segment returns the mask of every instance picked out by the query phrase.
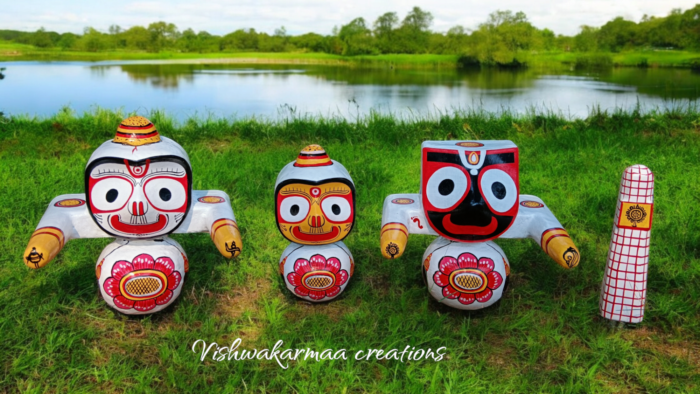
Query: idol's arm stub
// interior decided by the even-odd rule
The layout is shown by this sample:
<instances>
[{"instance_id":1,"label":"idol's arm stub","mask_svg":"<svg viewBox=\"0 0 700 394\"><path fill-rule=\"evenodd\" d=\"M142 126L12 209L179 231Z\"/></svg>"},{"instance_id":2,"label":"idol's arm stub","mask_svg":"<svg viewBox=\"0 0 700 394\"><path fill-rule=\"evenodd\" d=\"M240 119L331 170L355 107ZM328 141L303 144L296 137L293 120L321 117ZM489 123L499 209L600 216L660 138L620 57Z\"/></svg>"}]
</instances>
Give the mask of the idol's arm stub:
<instances>
[{"instance_id":1,"label":"idol's arm stub","mask_svg":"<svg viewBox=\"0 0 700 394\"><path fill-rule=\"evenodd\" d=\"M400 257L404 253L408 240L408 232L405 225L398 223L387 223L382 227L380 239L380 244L382 255L388 259L394 259Z\"/></svg>"},{"instance_id":2,"label":"idol's arm stub","mask_svg":"<svg viewBox=\"0 0 700 394\"><path fill-rule=\"evenodd\" d=\"M65 237L63 233L60 229L53 227L43 227L38 229L33 233L25 250L24 255L24 261L27 266L33 269L41 268L45 266L52 260L53 260L63 247L65 241Z\"/></svg>"},{"instance_id":3,"label":"idol's arm stub","mask_svg":"<svg viewBox=\"0 0 700 394\"><path fill-rule=\"evenodd\" d=\"M543 249L556 263L565 268L568 269L576 267L580 261L580 253L564 228L557 228L545 231L542 236L542 241L541 245Z\"/></svg>"},{"instance_id":4,"label":"idol's arm stub","mask_svg":"<svg viewBox=\"0 0 700 394\"><path fill-rule=\"evenodd\" d=\"M235 258L242 252L242 240L240 232L235 221L230 219L220 219L213 223L210 234L213 242L222 255L227 258Z\"/></svg>"},{"instance_id":5,"label":"idol's arm stub","mask_svg":"<svg viewBox=\"0 0 700 394\"><path fill-rule=\"evenodd\" d=\"M46 266L62 249L67 242L73 239L88 238L106 238L111 236L98 227L87 208L86 194L67 194L58 196L51 201L43 215L36 229L30 238L29 242L23 256L23 260L26 265L34 269Z\"/></svg>"},{"instance_id":6,"label":"idol's arm stub","mask_svg":"<svg viewBox=\"0 0 700 394\"><path fill-rule=\"evenodd\" d=\"M569 269L578 265L580 261L580 253L567 232L551 211L540 198L530 195L519 195L519 211L514 223L502 236L502 238L530 238L538 242L542 248L556 263L565 268Z\"/></svg>"},{"instance_id":7,"label":"idol's arm stub","mask_svg":"<svg viewBox=\"0 0 700 394\"><path fill-rule=\"evenodd\" d=\"M382 217L382 225L380 239L380 247L382 255L388 259L394 259L399 257L404 253L408 240L408 234L419 234L438 235L428 223L423 210L419 194L394 194L386 197L383 208Z\"/></svg>"}]
</instances>

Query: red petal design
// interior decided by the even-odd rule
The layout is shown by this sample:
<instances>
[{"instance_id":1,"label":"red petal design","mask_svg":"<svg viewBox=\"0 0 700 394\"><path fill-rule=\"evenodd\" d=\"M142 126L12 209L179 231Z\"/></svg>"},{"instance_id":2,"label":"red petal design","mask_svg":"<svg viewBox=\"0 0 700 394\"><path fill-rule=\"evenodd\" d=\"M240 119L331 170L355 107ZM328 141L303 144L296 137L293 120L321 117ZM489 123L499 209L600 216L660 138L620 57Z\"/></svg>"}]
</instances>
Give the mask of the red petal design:
<instances>
[{"instance_id":1,"label":"red petal design","mask_svg":"<svg viewBox=\"0 0 700 394\"><path fill-rule=\"evenodd\" d=\"M154 299L149 299L147 300L136 301L134 304L134 309L138 310L139 311L148 311L156 307L156 300Z\"/></svg>"},{"instance_id":2,"label":"red petal design","mask_svg":"<svg viewBox=\"0 0 700 394\"><path fill-rule=\"evenodd\" d=\"M176 289L179 285L182 279L181 275L178 271L174 271L168 278L168 289L172 290Z\"/></svg>"},{"instance_id":3,"label":"red petal design","mask_svg":"<svg viewBox=\"0 0 700 394\"><path fill-rule=\"evenodd\" d=\"M129 300L122 296L123 295L119 295L115 297L114 296L113 301L115 305L116 306L121 309L130 309L134 306L134 301Z\"/></svg>"},{"instance_id":4,"label":"red petal design","mask_svg":"<svg viewBox=\"0 0 700 394\"><path fill-rule=\"evenodd\" d=\"M457 298L460 294L459 292L454 289L451 285L447 285L449 286L444 287L442 292L444 297L451 299L453 299Z\"/></svg>"},{"instance_id":5,"label":"red petal design","mask_svg":"<svg viewBox=\"0 0 700 394\"><path fill-rule=\"evenodd\" d=\"M333 257L333 258L328 259L326 262L326 270L331 272L335 274L336 273L340 270L341 266L341 264L338 258Z\"/></svg>"},{"instance_id":6,"label":"red petal design","mask_svg":"<svg viewBox=\"0 0 700 394\"><path fill-rule=\"evenodd\" d=\"M123 276L133 271L133 267L131 263L127 261L123 260L116 262L112 268L111 273L112 277L117 281L120 281Z\"/></svg>"},{"instance_id":7,"label":"red petal design","mask_svg":"<svg viewBox=\"0 0 700 394\"><path fill-rule=\"evenodd\" d=\"M490 273L495 267L493 260L489 258L484 257L478 260L478 268L483 272L486 274Z\"/></svg>"},{"instance_id":8,"label":"red petal design","mask_svg":"<svg viewBox=\"0 0 700 394\"><path fill-rule=\"evenodd\" d=\"M298 274L302 276L308 272L311 271L311 266L308 260L299 258L301 259L297 259L294 265L294 271Z\"/></svg>"},{"instance_id":9,"label":"red petal design","mask_svg":"<svg viewBox=\"0 0 700 394\"><path fill-rule=\"evenodd\" d=\"M119 282L112 277L110 277L104 282L103 287L104 290L109 296L114 297L121 295L119 288Z\"/></svg>"},{"instance_id":10,"label":"red petal design","mask_svg":"<svg viewBox=\"0 0 700 394\"><path fill-rule=\"evenodd\" d=\"M434 283L440 287L444 287L448 285L449 283L449 277L441 272L440 271L436 271L433 277Z\"/></svg>"},{"instance_id":11,"label":"red petal design","mask_svg":"<svg viewBox=\"0 0 700 394\"><path fill-rule=\"evenodd\" d=\"M474 294L469 294L463 293L459 296L458 301L462 304L467 305L472 304L475 300L475 298Z\"/></svg>"},{"instance_id":12,"label":"red petal design","mask_svg":"<svg viewBox=\"0 0 700 394\"><path fill-rule=\"evenodd\" d=\"M440 261L439 266L439 270L443 272L444 274L448 275L456 269L460 267L459 266L456 259L452 257L448 256L444 256Z\"/></svg>"},{"instance_id":13,"label":"red petal design","mask_svg":"<svg viewBox=\"0 0 700 394\"><path fill-rule=\"evenodd\" d=\"M458 258L459 267L462 268L477 268L477 266L478 262L476 257L471 253L462 253Z\"/></svg>"},{"instance_id":14,"label":"red petal design","mask_svg":"<svg viewBox=\"0 0 700 394\"><path fill-rule=\"evenodd\" d=\"M320 270L325 270L326 266L326 261L325 257L318 254L311 257L309 262L310 262L311 269L315 271Z\"/></svg>"},{"instance_id":15,"label":"red petal design","mask_svg":"<svg viewBox=\"0 0 700 394\"><path fill-rule=\"evenodd\" d=\"M135 270L149 269L153 269L155 262L152 256L146 254L142 254L137 256L132 260L132 264Z\"/></svg>"},{"instance_id":16,"label":"red petal design","mask_svg":"<svg viewBox=\"0 0 700 394\"><path fill-rule=\"evenodd\" d=\"M167 257L159 257L155 262L154 267L155 269L160 271L162 272L167 276L169 276L175 269L175 265L171 258Z\"/></svg>"},{"instance_id":17,"label":"red petal design","mask_svg":"<svg viewBox=\"0 0 700 394\"><path fill-rule=\"evenodd\" d=\"M324 291L309 291L309 297L314 300L320 300L326 297L326 292Z\"/></svg>"},{"instance_id":18,"label":"red petal design","mask_svg":"<svg viewBox=\"0 0 700 394\"><path fill-rule=\"evenodd\" d=\"M289 283L293 286L302 286L301 280L301 276L299 276L296 272L292 272L288 274L287 279Z\"/></svg>"},{"instance_id":19,"label":"red petal design","mask_svg":"<svg viewBox=\"0 0 700 394\"><path fill-rule=\"evenodd\" d=\"M326 291L326 296L329 297L333 297L340 293L341 290L339 286L334 286L327 290Z\"/></svg>"},{"instance_id":20,"label":"red petal design","mask_svg":"<svg viewBox=\"0 0 700 394\"><path fill-rule=\"evenodd\" d=\"M497 272L493 271L487 274L488 282L488 288L494 290L499 288L503 282L502 276Z\"/></svg>"},{"instance_id":21,"label":"red petal design","mask_svg":"<svg viewBox=\"0 0 700 394\"><path fill-rule=\"evenodd\" d=\"M476 293L476 300L482 303L486 302L490 300L493 294L492 290L488 288L485 289L485 290L480 293Z\"/></svg>"},{"instance_id":22,"label":"red petal design","mask_svg":"<svg viewBox=\"0 0 700 394\"><path fill-rule=\"evenodd\" d=\"M349 276L346 270L340 270L336 275L336 281L335 285L340 286L341 286L346 283L349 277Z\"/></svg>"},{"instance_id":23,"label":"red petal design","mask_svg":"<svg viewBox=\"0 0 700 394\"><path fill-rule=\"evenodd\" d=\"M157 298L156 299L156 304L161 305L167 304L173 297L174 293L170 290L166 290L162 295Z\"/></svg>"},{"instance_id":24,"label":"red petal design","mask_svg":"<svg viewBox=\"0 0 700 394\"><path fill-rule=\"evenodd\" d=\"M299 286L294 289L295 293L301 296L308 296L310 291L302 286Z\"/></svg>"}]
</instances>

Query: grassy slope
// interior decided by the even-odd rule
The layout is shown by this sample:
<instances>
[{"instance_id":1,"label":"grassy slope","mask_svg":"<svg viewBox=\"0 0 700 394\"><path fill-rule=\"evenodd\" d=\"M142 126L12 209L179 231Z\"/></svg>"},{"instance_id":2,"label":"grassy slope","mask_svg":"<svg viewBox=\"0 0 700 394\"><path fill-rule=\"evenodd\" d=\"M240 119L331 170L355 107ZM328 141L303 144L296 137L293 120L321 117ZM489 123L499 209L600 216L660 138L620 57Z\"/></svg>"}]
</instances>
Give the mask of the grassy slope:
<instances>
[{"instance_id":1,"label":"grassy slope","mask_svg":"<svg viewBox=\"0 0 700 394\"><path fill-rule=\"evenodd\" d=\"M294 64L344 64L348 65L391 64L399 67L444 66L457 66L458 55L418 54L396 54L368 55L348 57L323 53L308 53L294 52L272 53L247 52L231 53L187 53L169 52L151 53L143 51L118 51L94 52L64 51L56 48L48 49L41 49L33 46L0 41L0 61L35 60L80 61L124 60L199 60L211 62L224 62ZM614 65L636 67L645 61L651 67L689 67L700 62L700 54L695 52L668 50L642 50L617 53L601 53L612 58ZM577 57L587 54L567 52L544 52L529 55L529 62L532 66L547 67L556 67L566 64L575 64Z\"/></svg>"},{"instance_id":2,"label":"grassy slope","mask_svg":"<svg viewBox=\"0 0 700 394\"><path fill-rule=\"evenodd\" d=\"M164 391L196 392L227 391L311 392L370 391L424 393L559 391L694 391L700 384L700 295L698 249L700 243L698 114L596 115L578 122L553 117L518 117L478 114L402 123L388 117L372 117L359 124L329 119L293 119L270 124L254 121L194 120L178 126L159 113L151 116L163 134L180 142L192 158L196 189L217 188L229 193L244 236L244 255L232 263L220 257L206 234L175 236L188 253L191 264L179 302L169 311L145 318L126 318L109 311L96 292L93 263L108 240L73 240L47 268L30 272L21 262L25 244L49 202L55 195L82 191L82 170L91 152L112 134L123 114L101 112L76 118L65 113L43 120L19 118L0 122L0 212L3 219L0 240L0 390L29 392ZM558 267L530 240L500 240L512 264L512 282L501 303L482 312L466 313L446 308L431 300L421 280L420 258L433 237L412 235L405 256L396 262L382 259L378 247L382 201L387 194L418 191L420 169L419 146L422 139L512 139L521 149L521 191L543 197L570 233L582 252L581 266L569 272ZM277 260L286 244L274 226L272 187L278 172L306 143L320 143L350 170L358 189L357 226L346 242L356 258L356 274L340 299L319 306L301 302L288 293L276 273ZM637 329L611 331L597 315L597 303L621 171L635 162L647 164L656 174L656 201L646 317ZM279 338L292 348L361 350L369 348L448 347L448 358L441 362L351 361L297 362L284 371L271 361L202 362L189 349L196 339L229 343L239 336L245 348L271 348Z\"/></svg>"},{"instance_id":3,"label":"grassy slope","mask_svg":"<svg viewBox=\"0 0 700 394\"><path fill-rule=\"evenodd\" d=\"M454 55L444 55L422 54L418 55L396 54L369 56L358 56L350 57L321 53L284 52L280 53L243 52L233 53L185 53L169 52L151 53L143 51L116 51L94 52L65 51L58 49L41 49L33 46L4 42L0 41L0 61L35 60L80 61L130 60L199 60L215 62L269 63L316 64L355 64L378 63L383 64L390 63L398 65L416 66L429 65L455 65L458 57Z\"/></svg>"},{"instance_id":4,"label":"grassy slope","mask_svg":"<svg viewBox=\"0 0 700 394\"><path fill-rule=\"evenodd\" d=\"M635 67L646 61L649 67L690 67L695 63L700 62L700 53L694 52L670 50L653 50L643 51L629 51L618 53L601 53L610 57L613 64L618 66ZM565 63L572 64L576 62L577 57L584 55L580 53L562 52L554 52L532 57L533 63L544 65L555 63Z\"/></svg>"}]
</instances>

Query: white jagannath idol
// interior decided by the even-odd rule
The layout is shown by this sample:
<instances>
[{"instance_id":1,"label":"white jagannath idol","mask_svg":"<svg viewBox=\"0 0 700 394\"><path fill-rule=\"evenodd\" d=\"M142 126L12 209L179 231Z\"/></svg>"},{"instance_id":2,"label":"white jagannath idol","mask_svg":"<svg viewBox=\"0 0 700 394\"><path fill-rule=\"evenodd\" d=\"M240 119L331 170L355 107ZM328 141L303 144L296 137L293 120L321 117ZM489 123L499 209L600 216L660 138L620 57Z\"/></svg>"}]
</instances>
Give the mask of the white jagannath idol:
<instances>
[{"instance_id":1,"label":"white jagannath idol","mask_svg":"<svg viewBox=\"0 0 700 394\"><path fill-rule=\"evenodd\" d=\"M297 159L284 167L277 178L275 188L276 219L279 230L291 243L284 251L279 262L279 272L285 282L288 289L297 296L308 301L317 302L329 301L335 298L345 289L354 270L354 263L350 251L342 241L350 232L353 227L355 215L355 187L350 175L343 165L331 159L319 145L309 145L302 150Z\"/></svg>"},{"instance_id":2,"label":"white jagannath idol","mask_svg":"<svg viewBox=\"0 0 700 394\"><path fill-rule=\"evenodd\" d=\"M536 241L549 256L564 268L573 268L579 263L580 255L569 235L542 200L535 196L519 194L519 150L512 141L424 141L421 148L421 185L419 194L396 194L388 196L384 203L380 241L382 254L389 259L398 258L404 253L409 234L439 235L424 253L422 271L430 294L440 302L457 309L474 310L490 306L500 299L505 289L510 271L510 265L503 251L493 240L500 238L530 238Z\"/></svg>"},{"instance_id":3,"label":"white jagannath idol","mask_svg":"<svg viewBox=\"0 0 700 394\"><path fill-rule=\"evenodd\" d=\"M91 154L85 170L85 194L62 195L53 199L30 239L25 254L25 263L31 268L41 268L50 262L69 240L81 238L116 238L103 251L97 260L96 273L100 293L109 306L124 314L137 315L158 312L174 302L180 294L188 265L186 254L180 245L167 235L174 233L194 233L209 232L215 245L223 256L232 258L241 253L242 241L227 194L216 190L200 191L192 189L192 171L188 156L182 147L171 139L161 137L153 124L143 117L135 116L126 119L119 125L115 138L104 143Z\"/></svg>"}]
</instances>

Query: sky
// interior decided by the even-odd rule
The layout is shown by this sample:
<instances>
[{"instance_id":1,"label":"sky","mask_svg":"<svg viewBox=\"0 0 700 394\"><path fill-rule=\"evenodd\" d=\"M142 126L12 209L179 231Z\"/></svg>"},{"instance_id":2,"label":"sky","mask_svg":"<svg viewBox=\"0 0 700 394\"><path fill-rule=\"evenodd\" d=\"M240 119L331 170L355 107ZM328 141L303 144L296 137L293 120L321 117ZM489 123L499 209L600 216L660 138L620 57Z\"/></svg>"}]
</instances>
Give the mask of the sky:
<instances>
[{"instance_id":1,"label":"sky","mask_svg":"<svg viewBox=\"0 0 700 394\"><path fill-rule=\"evenodd\" d=\"M86 26L105 32L112 23L127 28L137 25L146 26L150 23L161 20L173 23L181 30L192 28L196 31L205 30L213 34L223 35L241 28L254 28L259 31L273 33L275 29L284 26L289 34L294 35L310 32L330 34L334 26L344 25L356 17L363 17L370 25L379 15L390 11L397 12L401 20L414 5L431 12L435 18L431 30L444 32L457 24L473 30L492 12L498 10L523 11L537 28L548 28L559 34L574 35L581 25L599 26L618 16L638 22L645 14L652 16L665 16L674 8L691 9L699 0L616 0L530 0L525 2L512 0L487 1L481 0L442 0L438 2L422 0L342 0L154 0L150 1L110 0L0 0L0 29L34 31L42 27L51 31L81 33Z\"/></svg>"}]
</instances>

